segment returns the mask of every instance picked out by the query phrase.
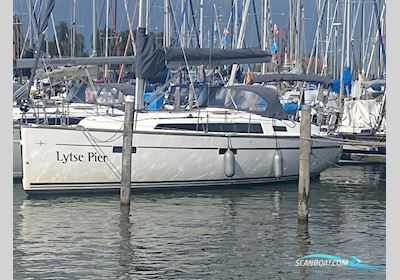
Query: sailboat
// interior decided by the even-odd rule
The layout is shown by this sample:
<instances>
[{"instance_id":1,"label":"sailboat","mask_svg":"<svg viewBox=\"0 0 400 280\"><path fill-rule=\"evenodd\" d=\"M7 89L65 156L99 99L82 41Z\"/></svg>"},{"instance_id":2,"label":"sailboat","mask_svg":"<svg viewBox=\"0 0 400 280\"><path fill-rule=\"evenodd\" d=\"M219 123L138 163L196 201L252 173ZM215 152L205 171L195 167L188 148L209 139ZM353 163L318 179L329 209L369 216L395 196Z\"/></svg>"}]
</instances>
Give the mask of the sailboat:
<instances>
[{"instance_id":1,"label":"sailboat","mask_svg":"<svg viewBox=\"0 0 400 280\"><path fill-rule=\"evenodd\" d=\"M283 119L283 110L276 91L260 85L235 85L228 87L222 87L207 99L208 106L189 111L175 112L167 111L138 113L133 138L132 171L132 188L208 186L247 184L293 180L298 177L299 135L299 123ZM23 168L23 189L29 193L41 192L118 190L120 186L123 117L94 116L85 118L77 126L67 126L23 125L21 129ZM317 175L339 159L342 149L341 144L323 141L319 127L312 125L312 135L311 175Z\"/></svg>"},{"instance_id":2,"label":"sailboat","mask_svg":"<svg viewBox=\"0 0 400 280\"><path fill-rule=\"evenodd\" d=\"M143 111L140 103L143 99L143 80L157 73L167 65L171 67L209 65L220 65L244 62L248 63L263 62L271 57L266 52L246 49L232 50L163 48L156 46L150 35L146 34L145 28L139 27L137 34L136 73L137 78L135 96L136 107L133 136L131 188L200 187L209 186L254 184L298 179L299 174L298 161L299 153L300 123L286 119L276 90L260 85L242 85L234 84L211 91L206 89L182 110L170 111ZM28 124L21 126L21 135L23 166L23 189L29 193L83 191L119 191L121 178L123 122L123 116L110 117L94 116L85 118L76 125L66 126L55 126ZM341 143L334 141L324 141L324 134L319 127L312 125L311 131L312 135L310 171L312 176L316 176L337 161L342 151ZM143 10L140 25L144 27ZM141 10L145 1L140 1Z\"/></svg>"}]
</instances>

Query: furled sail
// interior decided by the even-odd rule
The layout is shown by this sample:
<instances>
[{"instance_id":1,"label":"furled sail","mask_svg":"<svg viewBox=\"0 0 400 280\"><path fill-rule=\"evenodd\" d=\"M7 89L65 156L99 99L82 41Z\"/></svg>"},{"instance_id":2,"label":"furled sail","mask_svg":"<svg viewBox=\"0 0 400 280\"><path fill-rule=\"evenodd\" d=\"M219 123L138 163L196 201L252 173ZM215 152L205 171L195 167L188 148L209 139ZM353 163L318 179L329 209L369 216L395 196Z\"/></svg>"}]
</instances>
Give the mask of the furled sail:
<instances>
[{"instance_id":1,"label":"furled sail","mask_svg":"<svg viewBox=\"0 0 400 280\"><path fill-rule=\"evenodd\" d=\"M331 78L324 76L317 75L311 74L300 74L284 73L280 73L278 74L255 75L254 74L253 82L256 83L261 83L289 81L290 82L296 81L309 82L317 83L322 85L326 88L331 87L333 82Z\"/></svg>"}]
</instances>

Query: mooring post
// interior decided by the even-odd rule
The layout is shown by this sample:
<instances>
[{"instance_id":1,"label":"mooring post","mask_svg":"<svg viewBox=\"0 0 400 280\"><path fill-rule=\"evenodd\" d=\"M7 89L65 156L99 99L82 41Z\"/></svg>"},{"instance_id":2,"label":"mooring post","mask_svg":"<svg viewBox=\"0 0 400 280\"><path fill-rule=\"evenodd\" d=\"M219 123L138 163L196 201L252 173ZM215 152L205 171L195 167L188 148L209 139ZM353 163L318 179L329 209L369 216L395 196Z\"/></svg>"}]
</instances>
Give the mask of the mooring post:
<instances>
[{"instance_id":1,"label":"mooring post","mask_svg":"<svg viewBox=\"0 0 400 280\"><path fill-rule=\"evenodd\" d=\"M310 150L311 128L311 105L302 105L301 108L300 135L299 144L300 148L299 153L299 171L298 194L298 221L308 221L308 215L309 211L308 207L309 203L310 173Z\"/></svg>"},{"instance_id":2,"label":"mooring post","mask_svg":"<svg viewBox=\"0 0 400 280\"><path fill-rule=\"evenodd\" d=\"M123 136L122 159L122 169L121 180L120 199L121 205L130 205L131 179L131 173L132 151L133 125L134 109L134 97L128 94L125 98L125 104L124 127Z\"/></svg>"}]
</instances>

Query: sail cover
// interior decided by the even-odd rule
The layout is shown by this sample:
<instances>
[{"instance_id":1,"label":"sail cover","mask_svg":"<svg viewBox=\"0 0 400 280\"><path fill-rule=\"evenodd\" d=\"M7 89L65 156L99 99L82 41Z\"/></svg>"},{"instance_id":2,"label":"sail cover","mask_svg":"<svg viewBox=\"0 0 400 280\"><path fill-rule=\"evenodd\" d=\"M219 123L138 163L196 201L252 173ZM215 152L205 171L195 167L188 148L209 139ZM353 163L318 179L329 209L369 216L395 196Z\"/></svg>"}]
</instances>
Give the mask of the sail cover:
<instances>
[{"instance_id":1,"label":"sail cover","mask_svg":"<svg viewBox=\"0 0 400 280\"><path fill-rule=\"evenodd\" d=\"M165 53L163 48L155 44L155 40L153 34L145 34L145 28L138 28L137 32L136 47L136 77L144 79L148 79L163 71L166 66L165 63Z\"/></svg>"},{"instance_id":2,"label":"sail cover","mask_svg":"<svg viewBox=\"0 0 400 280\"><path fill-rule=\"evenodd\" d=\"M360 133L364 129L370 129L377 128L379 122L382 117L382 110L383 102L379 102L375 100L354 100L352 101L345 101L343 108L341 125L338 129L338 132L347 133Z\"/></svg>"},{"instance_id":3,"label":"sail cover","mask_svg":"<svg viewBox=\"0 0 400 280\"><path fill-rule=\"evenodd\" d=\"M271 57L269 53L258 49L249 48L245 49L229 50L221 49L199 48L184 49L184 51L180 48L167 48L166 55L166 60L167 66L172 68L186 66L185 57L189 66L194 66L207 65L214 66L236 64L251 64L256 63L269 62Z\"/></svg>"},{"instance_id":4,"label":"sail cover","mask_svg":"<svg viewBox=\"0 0 400 280\"><path fill-rule=\"evenodd\" d=\"M277 82L290 81L288 82L298 81L309 82L321 84L325 88L331 87L333 82L331 78L324 76L317 75L311 74L296 74L285 73L281 74L274 74L258 75L254 75L253 83L261 83L266 82L264 83L273 82Z\"/></svg>"},{"instance_id":5,"label":"sail cover","mask_svg":"<svg viewBox=\"0 0 400 280\"><path fill-rule=\"evenodd\" d=\"M170 47L164 48L160 46L156 45L153 34L145 34L145 28L138 28L136 46L137 46L136 61L136 76L143 79L149 79L158 73L162 71L167 67L182 67L186 66L186 62L190 66L210 65L214 66L223 65L247 63L258 63L269 62L271 57L271 53L257 49L249 49L227 50L219 49L197 48L184 48Z\"/></svg>"}]
</instances>

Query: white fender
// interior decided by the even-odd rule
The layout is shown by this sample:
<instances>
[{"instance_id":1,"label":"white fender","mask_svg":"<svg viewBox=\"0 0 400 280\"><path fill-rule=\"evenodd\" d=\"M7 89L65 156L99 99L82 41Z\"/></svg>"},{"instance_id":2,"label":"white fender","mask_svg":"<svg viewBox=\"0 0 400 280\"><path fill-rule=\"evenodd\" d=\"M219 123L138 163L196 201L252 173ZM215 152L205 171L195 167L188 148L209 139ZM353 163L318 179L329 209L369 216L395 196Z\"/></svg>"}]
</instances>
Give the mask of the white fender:
<instances>
[{"instance_id":1,"label":"white fender","mask_svg":"<svg viewBox=\"0 0 400 280\"><path fill-rule=\"evenodd\" d=\"M278 178L282 177L283 173L283 161L282 154L280 150L276 150L273 157L273 172L275 177Z\"/></svg>"},{"instance_id":2,"label":"white fender","mask_svg":"<svg viewBox=\"0 0 400 280\"><path fill-rule=\"evenodd\" d=\"M227 177L231 177L234 176L235 172L235 156L232 150L228 148L226 152L224 154L224 168L225 174Z\"/></svg>"}]
</instances>

